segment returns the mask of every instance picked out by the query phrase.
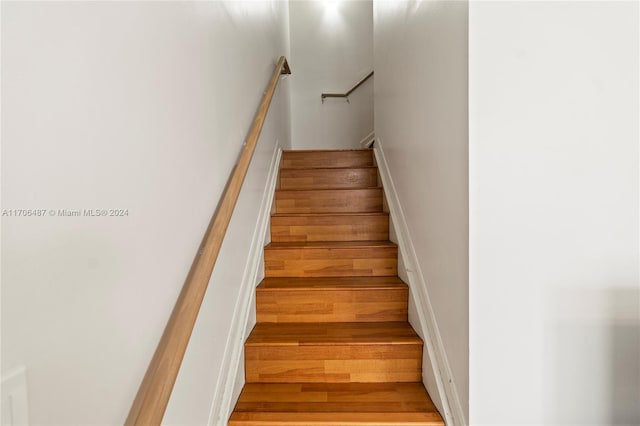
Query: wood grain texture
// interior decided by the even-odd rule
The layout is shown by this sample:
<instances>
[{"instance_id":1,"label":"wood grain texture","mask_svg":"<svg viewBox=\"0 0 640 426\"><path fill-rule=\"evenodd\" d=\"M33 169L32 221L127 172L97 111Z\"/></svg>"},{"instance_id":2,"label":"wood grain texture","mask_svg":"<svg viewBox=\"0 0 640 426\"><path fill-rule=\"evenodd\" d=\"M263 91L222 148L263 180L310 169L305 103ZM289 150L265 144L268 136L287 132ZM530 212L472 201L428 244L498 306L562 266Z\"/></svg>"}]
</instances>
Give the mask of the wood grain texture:
<instances>
[{"instance_id":1,"label":"wood grain texture","mask_svg":"<svg viewBox=\"0 0 640 426\"><path fill-rule=\"evenodd\" d=\"M407 322L362 323L325 323L303 324L287 324L257 323L246 342L246 346L301 346L321 344L326 345L357 345L364 344L368 345L385 344L408 345L423 344L419 337Z\"/></svg>"},{"instance_id":2,"label":"wood grain texture","mask_svg":"<svg viewBox=\"0 0 640 426\"><path fill-rule=\"evenodd\" d=\"M352 426L357 425L380 426L443 426L444 422L438 413L361 413L357 412L349 413L313 413L292 411L283 413L258 412L260 413L243 412L234 413L229 423L230 426Z\"/></svg>"},{"instance_id":3,"label":"wood grain texture","mask_svg":"<svg viewBox=\"0 0 640 426\"><path fill-rule=\"evenodd\" d=\"M320 277L343 276L397 276L397 246L390 242L381 242L319 242L297 243L271 243L265 249L265 277Z\"/></svg>"},{"instance_id":4,"label":"wood grain texture","mask_svg":"<svg viewBox=\"0 0 640 426\"><path fill-rule=\"evenodd\" d=\"M382 212L383 204L382 188L366 188L368 189L302 190L277 190L275 195L276 213L280 214L293 213L349 213L372 212Z\"/></svg>"},{"instance_id":5,"label":"wood grain texture","mask_svg":"<svg viewBox=\"0 0 640 426\"><path fill-rule=\"evenodd\" d=\"M384 200L382 189L377 187L379 177L368 149L342 151L289 151L284 153L275 200L276 214L271 217L271 243L265 247L265 277L256 290L257 323L245 343L245 385L229 422L232 426L409 425L445 425L421 383L423 343L407 321L408 287L397 276L397 246L389 241L389 215L383 212Z\"/></svg>"},{"instance_id":6,"label":"wood grain texture","mask_svg":"<svg viewBox=\"0 0 640 426\"><path fill-rule=\"evenodd\" d=\"M258 291L265 290L276 291L280 290L285 291L296 291L294 290L307 291L314 289L319 291L328 290L341 290L350 291L353 289L391 289L406 288L406 284L401 279L396 276L383 276L381 277L318 277L314 278L294 277L278 277L266 278L262 280L258 287Z\"/></svg>"},{"instance_id":7,"label":"wood grain texture","mask_svg":"<svg viewBox=\"0 0 640 426\"><path fill-rule=\"evenodd\" d=\"M421 383L390 383L276 383L272 384L256 383L247 383L240 395L235 410L228 425L246 426L251 425L343 425L423 425L440 426L445 425Z\"/></svg>"},{"instance_id":8,"label":"wood grain texture","mask_svg":"<svg viewBox=\"0 0 640 426\"><path fill-rule=\"evenodd\" d=\"M380 412L396 410L400 408L406 411L434 411L434 406L423 387L418 383L399 383L390 382L386 383L363 384L359 383L324 383L320 384L312 383L280 384L247 384L238 400L237 410L242 411L261 411L266 408L272 411L279 411L277 406L267 406L261 405L266 402L289 403L303 403L308 404L310 411L321 412L351 412L351 405L361 405L361 411ZM374 404L387 403L394 406L391 410L380 408Z\"/></svg>"},{"instance_id":9,"label":"wood grain texture","mask_svg":"<svg viewBox=\"0 0 640 426\"><path fill-rule=\"evenodd\" d=\"M231 418L229 425L260 425L271 424L304 425L357 425L440 425L444 424L432 402L421 383L343 383L246 384L239 398L234 414Z\"/></svg>"},{"instance_id":10,"label":"wood grain texture","mask_svg":"<svg viewBox=\"0 0 640 426\"><path fill-rule=\"evenodd\" d=\"M290 278L272 278L258 286L256 296L257 322L293 323L322 322L362 322L407 321L408 287L403 283L392 285L383 282L378 286L373 283L366 283L366 279L358 277L356 280L348 281L341 277L335 280L332 286L327 285L321 286L312 278L300 279L291 284ZM277 284L277 279L282 280L284 284ZM306 285L305 280L312 281Z\"/></svg>"},{"instance_id":11,"label":"wood grain texture","mask_svg":"<svg viewBox=\"0 0 640 426\"><path fill-rule=\"evenodd\" d=\"M232 173L215 212L212 218L174 308L128 414L125 425L155 425L161 423L169 399L204 296L208 283L252 157L281 74L290 73L286 58L282 56L275 68L260 104L239 159Z\"/></svg>"},{"instance_id":12,"label":"wood grain texture","mask_svg":"<svg viewBox=\"0 0 640 426\"><path fill-rule=\"evenodd\" d=\"M415 382L421 379L422 342L409 325L405 322L383 322L379 323L325 323L303 324L279 324L261 323L257 324L245 346L245 369L247 382L277 383L298 382Z\"/></svg>"},{"instance_id":13,"label":"wood grain texture","mask_svg":"<svg viewBox=\"0 0 640 426\"><path fill-rule=\"evenodd\" d=\"M280 181L280 189L326 189L355 188L376 187L378 183L377 178L377 167L360 167L358 168L327 168L305 169L281 169L279 177Z\"/></svg>"},{"instance_id":14,"label":"wood grain texture","mask_svg":"<svg viewBox=\"0 0 640 426\"><path fill-rule=\"evenodd\" d=\"M389 240L389 215L385 213L364 213L360 214L348 213L346 214L276 214L271 217L271 241L276 242L349 241L370 241Z\"/></svg>"},{"instance_id":15,"label":"wood grain texture","mask_svg":"<svg viewBox=\"0 0 640 426\"><path fill-rule=\"evenodd\" d=\"M357 149L355 150L320 150L316 151L310 150L292 150L283 152L283 168L320 168L343 167L368 167L374 165L373 150L369 149Z\"/></svg>"}]
</instances>

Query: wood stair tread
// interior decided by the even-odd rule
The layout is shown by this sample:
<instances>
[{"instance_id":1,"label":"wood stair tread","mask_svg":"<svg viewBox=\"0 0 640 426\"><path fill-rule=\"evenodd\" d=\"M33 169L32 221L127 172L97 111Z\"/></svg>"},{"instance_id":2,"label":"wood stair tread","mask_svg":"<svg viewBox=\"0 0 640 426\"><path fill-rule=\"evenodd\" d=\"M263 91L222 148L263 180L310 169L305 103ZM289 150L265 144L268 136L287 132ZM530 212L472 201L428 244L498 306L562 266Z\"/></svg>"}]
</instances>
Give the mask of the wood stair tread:
<instances>
[{"instance_id":1,"label":"wood stair tread","mask_svg":"<svg viewBox=\"0 0 640 426\"><path fill-rule=\"evenodd\" d=\"M300 172L306 169L317 171L325 170L330 171L335 171L353 169L377 169L377 166L373 165L357 165L355 166L348 166L326 167L322 166L316 167L283 167L279 169L281 172L284 171Z\"/></svg>"},{"instance_id":2,"label":"wood stair tread","mask_svg":"<svg viewBox=\"0 0 640 426\"><path fill-rule=\"evenodd\" d=\"M283 153L298 153L302 154L321 153L333 153L356 152L372 152L372 148L355 148L351 149L323 149L301 150L283 150Z\"/></svg>"},{"instance_id":3,"label":"wood stair tread","mask_svg":"<svg viewBox=\"0 0 640 426\"><path fill-rule=\"evenodd\" d=\"M245 411L262 410L261 404L272 402L295 402L320 403L312 409L319 411L326 411L322 404L332 402L346 404L341 407L337 407L332 411L349 411L354 407L349 407L350 404L359 403L394 402L394 403L415 402L420 403L410 407L406 407L407 411L422 410L426 411L433 410L434 406L429 397L422 383L418 382L399 383L389 382L379 383L279 383L271 384L253 383L247 384L243 390L243 394L239 399L238 410ZM375 412L380 411L372 407L363 407Z\"/></svg>"},{"instance_id":4,"label":"wood stair tread","mask_svg":"<svg viewBox=\"0 0 640 426\"><path fill-rule=\"evenodd\" d=\"M388 240L386 241L323 241L301 242L272 242L265 246L265 250L292 249L298 249L302 250L307 249L348 249L375 248L386 247L397 248L396 244Z\"/></svg>"},{"instance_id":5,"label":"wood stair tread","mask_svg":"<svg viewBox=\"0 0 640 426\"><path fill-rule=\"evenodd\" d=\"M246 346L308 346L321 345L326 346L381 345L422 345L422 341L408 322L345 322L343 323L257 323L246 341Z\"/></svg>"},{"instance_id":6,"label":"wood stair tread","mask_svg":"<svg viewBox=\"0 0 640 426\"><path fill-rule=\"evenodd\" d=\"M380 426L434 426L445 425L438 413L309 413L301 412L269 413L235 412L230 419L229 426L353 426L357 425Z\"/></svg>"},{"instance_id":7,"label":"wood stair tread","mask_svg":"<svg viewBox=\"0 0 640 426\"><path fill-rule=\"evenodd\" d=\"M360 186L362 187L342 188L344 187L322 188L315 188L311 189L307 188L291 189L276 189L276 194L289 193L303 193L307 192L312 194L324 192L325 193L335 192L344 193L359 191L377 192L381 192L382 188L374 186Z\"/></svg>"},{"instance_id":8,"label":"wood stair tread","mask_svg":"<svg viewBox=\"0 0 640 426\"><path fill-rule=\"evenodd\" d=\"M266 278L257 286L257 291L296 291L315 290L350 291L356 289L391 289L406 288L407 286L401 279L396 276L385 276L381 277L272 277Z\"/></svg>"},{"instance_id":9,"label":"wood stair tread","mask_svg":"<svg viewBox=\"0 0 640 426\"><path fill-rule=\"evenodd\" d=\"M354 217L361 216L389 216L389 212L337 212L335 213L275 213L270 216L273 217L321 217L344 216L350 216Z\"/></svg>"},{"instance_id":10,"label":"wood stair tread","mask_svg":"<svg viewBox=\"0 0 640 426\"><path fill-rule=\"evenodd\" d=\"M248 421L273 422L270 424L323 425L366 424L411 425L444 425L422 383L389 383L332 383L248 384L243 388L230 423Z\"/></svg>"}]
</instances>

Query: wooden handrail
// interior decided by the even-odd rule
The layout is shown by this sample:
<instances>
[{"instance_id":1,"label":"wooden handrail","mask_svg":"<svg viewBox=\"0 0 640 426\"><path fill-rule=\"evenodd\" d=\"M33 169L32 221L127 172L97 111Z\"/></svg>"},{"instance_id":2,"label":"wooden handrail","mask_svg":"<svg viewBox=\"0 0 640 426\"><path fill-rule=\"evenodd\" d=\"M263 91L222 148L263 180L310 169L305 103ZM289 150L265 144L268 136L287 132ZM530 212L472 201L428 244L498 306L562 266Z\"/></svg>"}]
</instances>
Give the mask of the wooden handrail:
<instances>
[{"instance_id":1,"label":"wooden handrail","mask_svg":"<svg viewBox=\"0 0 640 426\"><path fill-rule=\"evenodd\" d=\"M348 96L365 82L371 77L374 75L374 71L372 71L357 83L348 91L344 93L322 93L321 95L321 99L324 103L324 99L329 97L336 98L345 97L343 98L348 98Z\"/></svg>"},{"instance_id":2,"label":"wooden handrail","mask_svg":"<svg viewBox=\"0 0 640 426\"><path fill-rule=\"evenodd\" d=\"M261 102L239 158L228 181L216 210L211 220L173 310L125 422L125 426L142 425L160 425L163 417L203 299L230 220L265 120L281 74L291 74L287 59L282 55L277 64Z\"/></svg>"}]
</instances>

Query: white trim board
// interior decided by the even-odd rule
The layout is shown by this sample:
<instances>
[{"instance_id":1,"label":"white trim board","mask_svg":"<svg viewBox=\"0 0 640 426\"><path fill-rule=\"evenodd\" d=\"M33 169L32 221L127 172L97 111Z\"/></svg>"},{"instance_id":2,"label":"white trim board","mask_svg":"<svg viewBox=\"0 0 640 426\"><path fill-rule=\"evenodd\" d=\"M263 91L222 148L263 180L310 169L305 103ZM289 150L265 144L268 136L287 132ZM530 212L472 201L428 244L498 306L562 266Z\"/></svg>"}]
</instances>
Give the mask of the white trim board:
<instances>
[{"instance_id":1,"label":"white trim board","mask_svg":"<svg viewBox=\"0 0 640 426\"><path fill-rule=\"evenodd\" d=\"M373 144L375 140L375 135L374 131L372 131L360 141L359 144L362 148L370 148Z\"/></svg>"},{"instance_id":2,"label":"white trim board","mask_svg":"<svg viewBox=\"0 0 640 426\"><path fill-rule=\"evenodd\" d=\"M399 265L405 268L411 295L414 301L420 329L422 329L423 337L428 357L439 394L431 396L440 399L444 419L446 424L450 426L467 425L467 423L443 344L429 296L424 276L421 270L405 218L384 153L381 141L378 137L373 148L384 190L399 250Z\"/></svg>"},{"instance_id":3,"label":"white trim board","mask_svg":"<svg viewBox=\"0 0 640 426\"><path fill-rule=\"evenodd\" d=\"M29 425L28 414L28 396L26 370L26 366L20 366L3 376L1 382L2 395L1 412L1 424L5 426Z\"/></svg>"},{"instance_id":4,"label":"white trim board","mask_svg":"<svg viewBox=\"0 0 640 426\"><path fill-rule=\"evenodd\" d=\"M257 222L253 235L249 254L241 283L241 287L235 305L232 317L231 327L226 344L217 382L215 386L214 395L209 417L208 425L225 426L230 416L235 398L234 392L239 370L241 364L243 347L248 333L247 328L255 293L255 289L262 277L260 273L263 269L263 252L268 229L272 203L274 197L282 149L277 141L273 155L261 203Z\"/></svg>"}]
</instances>

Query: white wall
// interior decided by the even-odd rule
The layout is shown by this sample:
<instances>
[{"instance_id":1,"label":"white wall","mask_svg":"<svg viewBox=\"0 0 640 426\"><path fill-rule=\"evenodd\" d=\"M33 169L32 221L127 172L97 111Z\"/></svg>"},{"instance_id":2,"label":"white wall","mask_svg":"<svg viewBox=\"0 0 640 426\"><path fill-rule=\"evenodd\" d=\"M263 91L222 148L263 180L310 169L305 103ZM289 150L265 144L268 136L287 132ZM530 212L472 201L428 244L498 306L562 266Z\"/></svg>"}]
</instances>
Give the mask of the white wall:
<instances>
[{"instance_id":1,"label":"white wall","mask_svg":"<svg viewBox=\"0 0 640 426\"><path fill-rule=\"evenodd\" d=\"M322 104L320 94L324 92L344 93L373 70L372 1L322 0L290 1L291 64L294 69L291 85L292 123L292 145L297 149L359 148L359 142L373 131L373 79L369 80L351 94L349 103L343 98L327 99Z\"/></svg>"},{"instance_id":2,"label":"white wall","mask_svg":"<svg viewBox=\"0 0 640 426\"><path fill-rule=\"evenodd\" d=\"M639 215L638 2L472 2L470 8L470 153L470 423L482 425L560 424L565 425L640 425L640 348Z\"/></svg>"},{"instance_id":3,"label":"white wall","mask_svg":"<svg viewBox=\"0 0 640 426\"><path fill-rule=\"evenodd\" d=\"M255 3L189 2L118 2L20 3L2 2L2 209L128 209L128 217L2 217L2 374L23 363L27 368L31 424L72 425L122 424L172 308L241 146L278 56L288 53L288 3L275 1ZM192 385L188 407L172 401L172 421L183 424L206 424L231 316L256 220L267 171L276 143L289 147L287 83L279 88L225 242L205 302L205 312L216 312L215 322L197 324L198 331L185 359L191 367L181 372L178 382ZM200 377L182 375L197 370Z\"/></svg>"},{"instance_id":4,"label":"white wall","mask_svg":"<svg viewBox=\"0 0 640 426\"><path fill-rule=\"evenodd\" d=\"M461 412L455 420L461 424L468 413L468 219L467 152L468 148L467 111L467 3L459 1L396 2L375 0L374 5L375 108L375 129L378 142L383 148L400 203L433 309L442 344L439 348L449 366L440 365L446 386L457 396L459 403L451 401L453 411ZM436 384L427 378L427 387L432 397L437 394Z\"/></svg>"}]
</instances>

